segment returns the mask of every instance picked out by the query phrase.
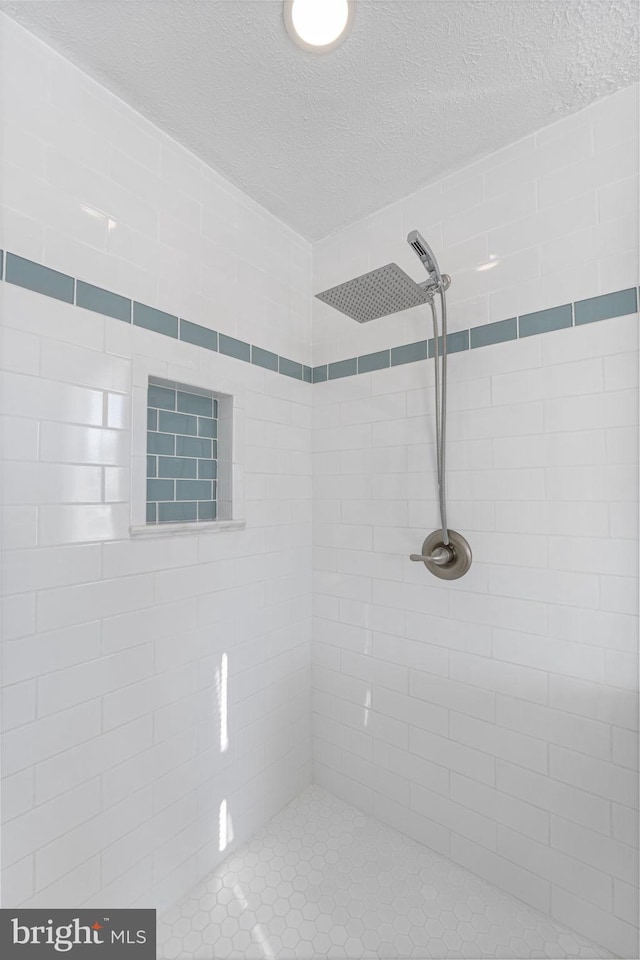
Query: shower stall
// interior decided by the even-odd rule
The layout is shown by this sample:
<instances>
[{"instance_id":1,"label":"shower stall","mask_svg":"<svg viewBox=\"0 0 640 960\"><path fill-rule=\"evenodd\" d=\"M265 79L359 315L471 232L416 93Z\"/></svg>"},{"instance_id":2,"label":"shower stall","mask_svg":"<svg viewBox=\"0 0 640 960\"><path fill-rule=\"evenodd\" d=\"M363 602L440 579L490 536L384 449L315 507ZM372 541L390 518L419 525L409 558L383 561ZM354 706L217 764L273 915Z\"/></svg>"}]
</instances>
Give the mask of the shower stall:
<instances>
[{"instance_id":1,"label":"shower stall","mask_svg":"<svg viewBox=\"0 0 640 960\"><path fill-rule=\"evenodd\" d=\"M487 145L473 100L474 129L452 112L441 132L462 131L475 150L437 168L431 127L408 123L429 173L407 189L408 147L387 167L371 154L371 132L352 109L353 141L368 145L368 165L309 162L284 170L261 145L262 96L272 105L268 142L282 160L279 89L289 89L310 138L315 128L300 90L325 91L359 57L358 83L338 88L348 103L376 80L396 41L442 85L428 97L430 116L457 100L458 49L495 50L504 4L359 3L344 42L317 58L288 39L279 4L164 4L151 29L146 5L4 3L0 18L1 644L1 943L10 923L86 920L92 937L108 937L119 909L157 911L155 960L443 960L447 958L638 958L638 85L631 66L596 88L570 73L572 113L543 118ZM516 3L535 53L545 16L567 44L592 32L603 58L627 0L596 16L593 7ZM201 158L121 98L123 77L181 122L206 101ZM262 190L251 195L213 169L206 150L232 153L234 180L261 173ZM508 90L492 89L491 118L529 88L515 79ZM227 92L236 108L211 136L211 111L227 109ZM231 25L248 47L228 64ZM475 84L485 66L465 63L460 76ZM496 50L498 76L517 68Z\"/></svg>"}]
</instances>

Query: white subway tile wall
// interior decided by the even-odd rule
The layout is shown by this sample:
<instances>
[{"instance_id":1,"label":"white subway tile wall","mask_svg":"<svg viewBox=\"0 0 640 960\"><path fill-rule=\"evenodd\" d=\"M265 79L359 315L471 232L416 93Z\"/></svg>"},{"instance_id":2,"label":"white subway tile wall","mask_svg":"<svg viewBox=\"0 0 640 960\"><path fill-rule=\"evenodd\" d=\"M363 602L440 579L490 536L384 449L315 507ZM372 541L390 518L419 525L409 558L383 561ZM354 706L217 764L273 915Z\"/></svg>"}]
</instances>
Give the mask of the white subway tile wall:
<instances>
[{"instance_id":1,"label":"white subway tile wall","mask_svg":"<svg viewBox=\"0 0 640 960\"><path fill-rule=\"evenodd\" d=\"M308 784L311 772L309 690L311 547L311 387L290 377L124 322L120 302L77 283L76 306L2 282L3 544L2 742L2 905L170 905ZM2 247L95 285L288 356L310 360L310 246L66 61L5 17L1 17L2 86L20 95L2 98ZM206 382L237 397L246 433L244 472L245 531L130 540L131 398L134 388L147 391L147 370L177 383ZM256 263L240 262L249 231ZM145 380L134 383L136 369L145 369Z\"/></svg>"},{"instance_id":2,"label":"white subway tile wall","mask_svg":"<svg viewBox=\"0 0 640 960\"><path fill-rule=\"evenodd\" d=\"M80 280L55 282L58 300L3 282L3 648L3 901L14 905L170 905L311 781L311 706L317 783L622 955L637 956L638 732L637 599L637 315L597 320L597 302L577 310L555 307L637 287L637 85L467 168L311 247L306 242L46 46L0 15L4 85L21 91L3 100L2 248ZM242 400L246 529L228 534L130 541L131 397L141 363L163 379L189 384L193 372ZM422 309L359 327L315 301L316 292L391 260L420 276L404 237L418 226L454 278L449 297L452 332L518 317L520 338L452 355L450 363L450 523L469 536L476 558L466 579L442 586L407 557L437 523L431 361L395 366L408 352L422 356L429 331ZM297 379L311 362L358 375L310 385ZM125 324L127 305L112 297L103 317L104 289L155 309ZM583 324L535 337L542 319L526 316L552 308L544 322ZM314 635L311 643L311 544L313 494ZM220 353L213 352L200 328L219 332ZM234 359L250 343L252 364Z\"/></svg>"},{"instance_id":3,"label":"white subway tile wall","mask_svg":"<svg viewBox=\"0 0 640 960\"><path fill-rule=\"evenodd\" d=\"M306 241L109 92L4 16L1 33L3 76L20 94L2 102L3 160L2 248L89 283L221 332L308 364L310 358L311 247Z\"/></svg>"},{"instance_id":4,"label":"white subway tile wall","mask_svg":"<svg viewBox=\"0 0 640 960\"><path fill-rule=\"evenodd\" d=\"M461 330L638 285L638 84L598 102L583 111L495 153L314 244L314 292L318 292L393 260L416 279L421 279L421 266L406 241L408 231L418 228L436 252L441 269L454 277L448 295L450 331ZM314 365L319 365L426 339L432 334L430 320L419 307L359 327L320 301L314 301Z\"/></svg>"},{"instance_id":5,"label":"white subway tile wall","mask_svg":"<svg viewBox=\"0 0 640 960\"><path fill-rule=\"evenodd\" d=\"M449 359L449 524L470 539L475 561L467 577L445 585L407 558L438 525L432 364L424 361L314 384L314 626L313 645L314 781L625 957L638 956L638 315L634 313L455 354ZM408 229L418 228L433 246L443 270L453 275L448 304L452 330L503 320L638 285L638 88L634 86L314 245L314 290L319 291L393 259L418 279L420 266L404 240ZM320 365L430 337L430 320L425 311L408 311L361 326L314 301L314 365ZM597 311L597 301L576 311L576 323Z\"/></svg>"}]
</instances>

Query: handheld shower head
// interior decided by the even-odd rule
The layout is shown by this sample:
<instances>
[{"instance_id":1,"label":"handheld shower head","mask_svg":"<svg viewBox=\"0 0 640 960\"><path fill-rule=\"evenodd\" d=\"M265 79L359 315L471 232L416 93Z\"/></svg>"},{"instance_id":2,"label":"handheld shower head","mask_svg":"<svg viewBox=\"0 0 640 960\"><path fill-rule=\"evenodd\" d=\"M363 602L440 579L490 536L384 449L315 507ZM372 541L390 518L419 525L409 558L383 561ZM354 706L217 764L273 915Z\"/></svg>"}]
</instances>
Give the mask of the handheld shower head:
<instances>
[{"instance_id":1,"label":"handheld shower head","mask_svg":"<svg viewBox=\"0 0 640 960\"><path fill-rule=\"evenodd\" d=\"M442 278L440 272L435 255L429 246L426 241L418 231L414 230L409 233L407 237L407 241L419 258L434 283L440 284Z\"/></svg>"},{"instance_id":2,"label":"handheld shower head","mask_svg":"<svg viewBox=\"0 0 640 960\"><path fill-rule=\"evenodd\" d=\"M427 270L428 279L417 283L395 263L390 263L350 280L316 294L317 298L360 323L372 320L423 304L432 304L434 295L439 291L442 296L451 283L448 274L441 274L434 253L419 232L415 230L408 234L407 240Z\"/></svg>"}]
</instances>

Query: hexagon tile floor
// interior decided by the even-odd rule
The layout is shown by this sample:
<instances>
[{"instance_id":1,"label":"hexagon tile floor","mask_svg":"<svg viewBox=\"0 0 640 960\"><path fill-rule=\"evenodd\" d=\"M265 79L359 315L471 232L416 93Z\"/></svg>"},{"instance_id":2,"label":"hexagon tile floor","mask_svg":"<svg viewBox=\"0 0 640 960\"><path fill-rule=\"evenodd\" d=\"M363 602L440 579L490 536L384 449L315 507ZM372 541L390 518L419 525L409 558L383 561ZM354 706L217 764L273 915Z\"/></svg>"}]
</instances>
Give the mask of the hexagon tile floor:
<instances>
[{"instance_id":1,"label":"hexagon tile floor","mask_svg":"<svg viewBox=\"0 0 640 960\"><path fill-rule=\"evenodd\" d=\"M338 960L398 960L440 958L609 958L613 955L415 841L364 814L316 786L311 786L268 823L254 839L241 847L179 904L162 915L158 929L158 958L165 960L257 960L331 958Z\"/></svg>"}]
</instances>

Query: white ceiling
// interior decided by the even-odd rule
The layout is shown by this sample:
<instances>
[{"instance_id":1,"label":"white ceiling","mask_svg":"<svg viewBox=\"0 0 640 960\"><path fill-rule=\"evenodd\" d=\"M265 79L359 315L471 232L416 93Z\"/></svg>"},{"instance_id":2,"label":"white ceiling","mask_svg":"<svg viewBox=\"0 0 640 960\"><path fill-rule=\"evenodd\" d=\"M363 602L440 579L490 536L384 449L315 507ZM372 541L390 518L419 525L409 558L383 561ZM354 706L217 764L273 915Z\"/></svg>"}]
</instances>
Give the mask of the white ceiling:
<instances>
[{"instance_id":1,"label":"white ceiling","mask_svg":"<svg viewBox=\"0 0 640 960\"><path fill-rule=\"evenodd\" d=\"M284 30L281 0L15 0L0 7L158 125L307 238L315 240L410 193L444 173L456 169L633 82L638 76L638 0L358 0L353 31L339 49L319 57L295 47Z\"/></svg>"}]
</instances>

